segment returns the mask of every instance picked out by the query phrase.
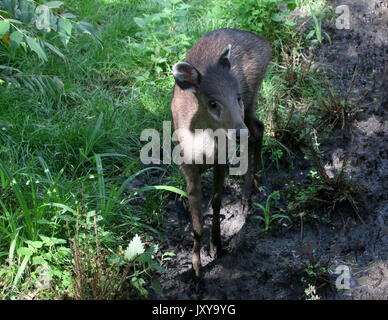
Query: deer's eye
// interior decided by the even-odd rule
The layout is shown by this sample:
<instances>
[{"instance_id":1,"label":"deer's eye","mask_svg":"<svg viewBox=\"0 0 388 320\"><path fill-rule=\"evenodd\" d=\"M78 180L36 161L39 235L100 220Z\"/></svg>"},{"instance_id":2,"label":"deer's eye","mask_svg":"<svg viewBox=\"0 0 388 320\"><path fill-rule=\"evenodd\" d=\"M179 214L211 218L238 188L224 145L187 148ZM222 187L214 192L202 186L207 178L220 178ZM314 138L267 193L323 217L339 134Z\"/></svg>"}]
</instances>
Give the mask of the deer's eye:
<instances>
[{"instance_id":1,"label":"deer's eye","mask_svg":"<svg viewBox=\"0 0 388 320\"><path fill-rule=\"evenodd\" d=\"M240 104L241 100L241 96L239 93L237 96L237 100Z\"/></svg>"},{"instance_id":2,"label":"deer's eye","mask_svg":"<svg viewBox=\"0 0 388 320\"><path fill-rule=\"evenodd\" d=\"M217 107L217 103L213 100L209 100L208 102L208 106L212 109L215 109Z\"/></svg>"}]
</instances>

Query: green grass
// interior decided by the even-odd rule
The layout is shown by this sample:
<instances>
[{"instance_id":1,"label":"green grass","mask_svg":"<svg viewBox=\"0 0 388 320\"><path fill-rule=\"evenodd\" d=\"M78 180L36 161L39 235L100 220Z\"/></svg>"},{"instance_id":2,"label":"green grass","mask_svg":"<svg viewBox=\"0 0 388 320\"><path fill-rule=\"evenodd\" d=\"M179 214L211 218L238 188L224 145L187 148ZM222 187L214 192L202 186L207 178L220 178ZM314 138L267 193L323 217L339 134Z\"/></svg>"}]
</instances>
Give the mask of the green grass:
<instances>
[{"instance_id":1,"label":"green grass","mask_svg":"<svg viewBox=\"0 0 388 320\"><path fill-rule=\"evenodd\" d=\"M249 12L235 3L216 0L203 1L77 0L64 1L66 10L95 25L102 41L103 47L86 35L75 34L66 48L55 40L68 62L50 54L48 63L43 63L35 55L19 50L15 56L9 56L0 48L0 64L16 67L29 74L43 74L57 76L63 81L65 93L59 102L50 101L15 85L0 85L0 284L0 298L22 298L34 289L39 265L46 264L53 274L53 287L40 291L37 297L50 298L77 297L74 287L74 251L69 250L76 236L75 227L77 223L86 223L91 216L98 217L99 245L112 255L102 262L107 264L126 247L135 234L140 234L143 241L149 245L158 243L165 216L163 207L172 192L178 193L185 185L176 165L166 168L163 181L156 182L169 186L153 188L144 184L137 192L130 186L134 178L147 175L153 169L145 170L139 160L140 132L146 128L162 129L163 121L172 119L169 106L172 92L173 78L170 73L172 65L183 58L195 40L208 31L222 27L242 28L265 34L272 41L275 55L264 83L259 106L259 115L271 129L267 131L266 148L276 163L282 157L292 157L292 146L300 143L320 117L317 106L324 94L318 76L304 66L301 53L307 41L304 32L272 18L277 9L268 3L260 8L252 24L247 24ZM146 284L153 277L149 270L150 260L140 264L145 271L133 286L140 295L144 295ZM94 230L85 228L83 232L92 234L91 247L95 244ZM314 1L304 0L296 3L307 8ZM324 7L322 1L314 9L314 14Z\"/></svg>"},{"instance_id":2,"label":"green grass","mask_svg":"<svg viewBox=\"0 0 388 320\"><path fill-rule=\"evenodd\" d=\"M68 47L61 49L68 59L68 64L54 56L44 65L34 56L19 52L13 61L3 61L16 65L26 73L56 75L64 82L65 94L60 104L45 103L39 95L32 95L16 87L0 87L0 117L4 128L1 132L0 192L2 196L0 202L1 209L0 265L10 269L2 274L12 286L3 287L5 298L21 295L19 283L22 279L26 283L33 278L34 265L30 261L34 256L23 255L20 251L29 240L36 241L45 236L67 239L67 248L70 244L65 231L65 222L74 223L75 218L84 220L88 214L95 212L102 219L101 223L112 235L106 245L114 252L127 243L135 233L142 234L145 241L159 234L155 227L160 225L164 210L158 206L165 196L161 190L156 194L145 194L145 206L134 205L132 199L139 197L128 186L133 175L138 174L142 167L139 161L140 133L144 128L162 127L160 119L170 119L169 103L172 80L163 75L157 79L150 76L144 80L138 78L151 70L146 70L147 57L142 57L131 45L138 30L133 18L157 9L159 5L133 1L66 1L67 9L81 16L83 20L99 25L100 36L104 44L103 48L85 36L72 39ZM59 261L45 261L53 269ZM12 259L7 259L12 251ZM43 246L39 251L45 253Z\"/></svg>"},{"instance_id":3,"label":"green grass","mask_svg":"<svg viewBox=\"0 0 388 320\"><path fill-rule=\"evenodd\" d=\"M273 191L268 197L266 201L265 205L263 205L259 203L254 203L254 206L262 210L263 214L263 216L252 216L251 218L263 221L264 225L263 231L266 232L270 229L271 223L279 219L285 219L291 222L291 220L289 216L282 214L276 213L278 214L273 214L271 206L271 200L277 200L281 197L279 191Z\"/></svg>"}]
</instances>

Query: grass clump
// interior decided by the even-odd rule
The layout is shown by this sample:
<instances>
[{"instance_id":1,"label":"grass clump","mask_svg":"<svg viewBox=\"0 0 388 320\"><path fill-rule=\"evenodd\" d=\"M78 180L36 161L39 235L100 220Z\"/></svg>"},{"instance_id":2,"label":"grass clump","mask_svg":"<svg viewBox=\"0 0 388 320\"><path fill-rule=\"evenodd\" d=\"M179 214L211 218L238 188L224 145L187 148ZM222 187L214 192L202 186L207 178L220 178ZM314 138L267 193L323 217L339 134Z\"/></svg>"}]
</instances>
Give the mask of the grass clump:
<instances>
[{"instance_id":1,"label":"grass clump","mask_svg":"<svg viewBox=\"0 0 388 320\"><path fill-rule=\"evenodd\" d=\"M306 217L318 218L318 213L325 213L329 215L337 209L348 207L362 222L362 218L359 214L359 208L365 206L365 190L360 184L353 180L346 177L345 174L346 162L330 176L326 171L316 142L311 146L309 155L312 161L314 170L310 170L310 181L308 184L296 183L292 181L286 185L286 196L289 200L288 205L288 211L294 215L298 216L302 219Z\"/></svg>"}]
</instances>

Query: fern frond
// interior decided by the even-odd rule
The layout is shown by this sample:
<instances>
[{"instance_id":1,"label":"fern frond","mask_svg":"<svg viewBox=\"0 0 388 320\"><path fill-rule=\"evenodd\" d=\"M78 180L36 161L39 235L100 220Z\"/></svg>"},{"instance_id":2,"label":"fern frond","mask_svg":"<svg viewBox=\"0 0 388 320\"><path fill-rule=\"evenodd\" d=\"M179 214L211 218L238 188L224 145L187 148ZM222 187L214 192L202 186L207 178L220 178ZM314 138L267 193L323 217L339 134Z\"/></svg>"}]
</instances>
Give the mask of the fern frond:
<instances>
[{"instance_id":1,"label":"fern frond","mask_svg":"<svg viewBox=\"0 0 388 320\"><path fill-rule=\"evenodd\" d=\"M58 77L54 76L46 75L32 75L26 74L19 70L15 68L7 66L0 65L0 79L1 79L9 83L14 83L26 88L33 93L39 92L44 98L56 101L60 99L63 94L64 90L64 86L62 81Z\"/></svg>"}]
</instances>

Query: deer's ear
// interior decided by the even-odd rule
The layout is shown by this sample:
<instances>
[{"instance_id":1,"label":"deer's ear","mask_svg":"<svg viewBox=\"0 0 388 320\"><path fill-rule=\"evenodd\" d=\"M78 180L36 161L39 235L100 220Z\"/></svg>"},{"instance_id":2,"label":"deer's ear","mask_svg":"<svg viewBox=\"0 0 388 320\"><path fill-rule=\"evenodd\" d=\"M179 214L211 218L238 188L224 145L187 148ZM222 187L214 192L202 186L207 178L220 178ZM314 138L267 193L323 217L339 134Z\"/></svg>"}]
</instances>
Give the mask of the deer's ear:
<instances>
[{"instance_id":1,"label":"deer's ear","mask_svg":"<svg viewBox=\"0 0 388 320\"><path fill-rule=\"evenodd\" d=\"M231 67L230 59L231 55L231 50L232 46L233 45L229 44L225 51L223 53L220 57L218 63L223 66L230 69Z\"/></svg>"},{"instance_id":2,"label":"deer's ear","mask_svg":"<svg viewBox=\"0 0 388 320\"><path fill-rule=\"evenodd\" d=\"M201 75L199 71L195 67L188 63L184 62L179 62L173 66L173 70L172 71L177 84L182 90L186 90L194 92L197 92L199 88L201 79Z\"/></svg>"}]
</instances>

